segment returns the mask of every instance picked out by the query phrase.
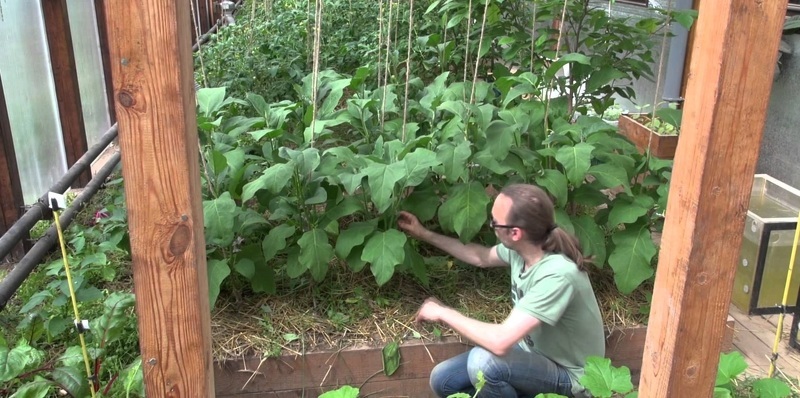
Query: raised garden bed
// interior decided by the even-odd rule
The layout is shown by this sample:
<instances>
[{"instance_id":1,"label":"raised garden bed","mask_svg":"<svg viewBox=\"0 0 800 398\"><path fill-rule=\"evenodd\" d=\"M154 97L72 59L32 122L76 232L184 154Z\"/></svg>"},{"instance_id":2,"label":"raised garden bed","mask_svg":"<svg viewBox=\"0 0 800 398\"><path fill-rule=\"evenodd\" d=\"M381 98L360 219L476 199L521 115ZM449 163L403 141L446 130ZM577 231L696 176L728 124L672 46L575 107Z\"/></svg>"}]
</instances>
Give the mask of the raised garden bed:
<instances>
[{"instance_id":1,"label":"raised garden bed","mask_svg":"<svg viewBox=\"0 0 800 398\"><path fill-rule=\"evenodd\" d=\"M649 128L638 120L640 115L623 115L619 118L618 129L619 133L628 138L643 154L649 146L651 154L656 157L664 159L673 159L678 141L678 135L663 135L656 132Z\"/></svg>"},{"instance_id":2,"label":"raised garden bed","mask_svg":"<svg viewBox=\"0 0 800 398\"><path fill-rule=\"evenodd\" d=\"M304 355L288 355L264 359L255 357L218 361L215 366L216 397L249 396L266 396L280 398L313 397L345 385L360 387L361 396L380 397L432 397L428 383L428 377L435 363L468 350L471 346L451 337L435 343L424 343L415 339L400 346L401 366L391 377L384 376L381 347L359 347L340 350L311 352ZM646 334L646 326L620 328L609 333L606 340L606 356L611 359L614 366L627 366L630 370L634 381L638 380L642 364L642 357ZM732 348L734 320L729 316L722 349L727 352Z\"/></svg>"}]
</instances>

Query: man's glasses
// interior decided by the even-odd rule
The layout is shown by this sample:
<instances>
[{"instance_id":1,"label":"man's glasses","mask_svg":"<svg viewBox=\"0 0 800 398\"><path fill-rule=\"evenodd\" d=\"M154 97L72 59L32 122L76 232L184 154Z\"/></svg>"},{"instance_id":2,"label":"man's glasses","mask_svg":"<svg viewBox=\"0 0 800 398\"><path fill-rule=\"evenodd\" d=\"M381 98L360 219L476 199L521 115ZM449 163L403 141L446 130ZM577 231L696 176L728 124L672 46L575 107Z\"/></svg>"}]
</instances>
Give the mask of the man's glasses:
<instances>
[{"instance_id":1,"label":"man's glasses","mask_svg":"<svg viewBox=\"0 0 800 398\"><path fill-rule=\"evenodd\" d=\"M505 225L497 224L495 220L493 218L489 220L489 227L494 229L501 228L511 229L512 228L518 228L517 226L509 225Z\"/></svg>"}]
</instances>

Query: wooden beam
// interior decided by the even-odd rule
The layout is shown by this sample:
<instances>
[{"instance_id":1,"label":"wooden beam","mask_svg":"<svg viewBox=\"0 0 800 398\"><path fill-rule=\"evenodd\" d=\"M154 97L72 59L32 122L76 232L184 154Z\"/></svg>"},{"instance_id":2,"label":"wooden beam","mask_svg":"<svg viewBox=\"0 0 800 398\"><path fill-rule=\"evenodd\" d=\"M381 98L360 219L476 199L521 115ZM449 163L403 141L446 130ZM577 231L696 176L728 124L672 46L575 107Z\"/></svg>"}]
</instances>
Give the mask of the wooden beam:
<instances>
[{"instance_id":1,"label":"wooden beam","mask_svg":"<svg viewBox=\"0 0 800 398\"><path fill-rule=\"evenodd\" d=\"M72 43L67 6L67 0L41 0L42 9L55 88L67 162L67 167L71 167L88 149L75 61ZM71 186L75 187L84 187L91 179L91 170L81 174Z\"/></svg>"},{"instance_id":2,"label":"wooden beam","mask_svg":"<svg viewBox=\"0 0 800 398\"><path fill-rule=\"evenodd\" d=\"M691 65L681 134L676 155L651 311L639 395L643 397L711 397L713 389L740 243L761 141L776 57L787 1L728 0L701 2Z\"/></svg>"},{"instance_id":3,"label":"wooden beam","mask_svg":"<svg viewBox=\"0 0 800 398\"><path fill-rule=\"evenodd\" d=\"M108 29L105 16L105 0L94 0L96 24L97 25L99 46L101 55L106 92L110 125L116 124L116 115L114 107L113 87L108 38Z\"/></svg>"},{"instance_id":4,"label":"wooden beam","mask_svg":"<svg viewBox=\"0 0 800 398\"><path fill-rule=\"evenodd\" d=\"M205 397L214 395L209 302L201 197L190 24L189 0L129 0L107 2L106 7L123 172L128 211L140 345L143 361L146 396L151 397Z\"/></svg>"},{"instance_id":5,"label":"wooden beam","mask_svg":"<svg viewBox=\"0 0 800 398\"><path fill-rule=\"evenodd\" d=\"M0 75L0 236L4 235L8 230L18 219L21 214L21 209L24 204L23 196L10 124L7 105L3 89L2 80ZM20 259L24 254L23 242L19 242L12 251L10 255L11 259ZM0 262L5 259L0 258Z\"/></svg>"}]
</instances>

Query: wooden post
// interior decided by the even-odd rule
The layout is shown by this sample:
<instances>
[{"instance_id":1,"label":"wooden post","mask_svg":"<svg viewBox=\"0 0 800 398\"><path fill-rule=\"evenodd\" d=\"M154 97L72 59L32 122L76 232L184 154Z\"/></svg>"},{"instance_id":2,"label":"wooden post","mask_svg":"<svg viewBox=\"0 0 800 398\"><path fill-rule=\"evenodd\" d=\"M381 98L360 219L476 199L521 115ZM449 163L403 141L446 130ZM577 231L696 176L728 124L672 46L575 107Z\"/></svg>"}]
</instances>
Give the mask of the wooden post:
<instances>
[{"instance_id":1,"label":"wooden post","mask_svg":"<svg viewBox=\"0 0 800 398\"><path fill-rule=\"evenodd\" d=\"M67 0L41 0L42 9L55 88L67 162L69 168L85 154L88 148L77 75L68 16ZM79 176L71 186L75 187L84 187L91 179L91 171L87 170Z\"/></svg>"},{"instance_id":2,"label":"wooden post","mask_svg":"<svg viewBox=\"0 0 800 398\"><path fill-rule=\"evenodd\" d=\"M3 89L2 79L0 76L0 236L4 235L8 230L18 219L21 214L21 209L24 204L23 196L15 152L7 106ZM19 242L11 252L11 258L21 259L24 254L23 242ZM0 263L5 259L0 258Z\"/></svg>"},{"instance_id":3,"label":"wooden post","mask_svg":"<svg viewBox=\"0 0 800 398\"><path fill-rule=\"evenodd\" d=\"M207 397L215 394L211 349L210 314L201 197L192 54L189 0L128 0L106 2L106 16L108 25L117 116L128 212L141 352L143 361L146 396L151 397Z\"/></svg>"},{"instance_id":4,"label":"wooden post","mask_svg":"<svg viewBox=\"0 0 800 398\"><path fill-rule=\"evenodd\" d=\"M648 398L671 397L712 397L713 389L738 256L762 135L787 0L758 1L748 0L701 1L686 98L682 128L675 160L661 251L645 348L639 396Z\"/></svg>"},{"instance_id":5,"label":"wooden post","mask_svg":"<svg viewBox=\"0 0 800 398\"><path fill-rule=\"evenodd\" d=\"M113 126L116 122L116 116L114 108L113 84L112 80L108 36L108 29L105 17L105 0L94 0L96 24L97 25L99 46L101 55L108 107L108 112L110 123Z\"/></svg>"}]
</instances>

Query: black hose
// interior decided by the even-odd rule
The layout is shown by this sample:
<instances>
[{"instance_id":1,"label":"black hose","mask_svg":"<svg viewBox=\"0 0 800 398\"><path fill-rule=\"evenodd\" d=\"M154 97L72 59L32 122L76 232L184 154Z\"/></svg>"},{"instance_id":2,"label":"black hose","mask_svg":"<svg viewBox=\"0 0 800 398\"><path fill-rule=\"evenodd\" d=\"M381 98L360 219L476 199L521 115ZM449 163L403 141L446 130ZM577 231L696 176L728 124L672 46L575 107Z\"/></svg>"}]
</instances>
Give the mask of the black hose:
<instances>
[{"instance_id":1,"label":"black hose","mask_svg":"<svg viewBox=\"0 0 800 398\"><path fill-rule=\"evenodd\" d=\"M47 193L34 204L11 226L5 234L0 237L0 260L10 253L20 240L24 238L38 221L49 216L50 212L46 199ZM118 127L115 123L100 139L97 143L90 148L67 172L64 176L49 189L47 192L64 193L71 185L86 169L91 167L91 163L95 160L118 135Z\"/></svg>"},{"instance_id":2,"label":"black hose","mask_svg":"<svg viewBox=\"0 0 800 398\"><path fill-rule=\"evenodd\" d=\"M52 249L57 240L57 232L54 224L43 237L39 239L27 254L20 260L0 283L0 312L4 309L8 302L32 271ZM112 157L99 171L61 215L59 219L60 223L65 226L70 224L77 214L82 210L84 206L104 184L106 180L120 161L120 153L116 152Z\"/></svg>"}]
</instances>

